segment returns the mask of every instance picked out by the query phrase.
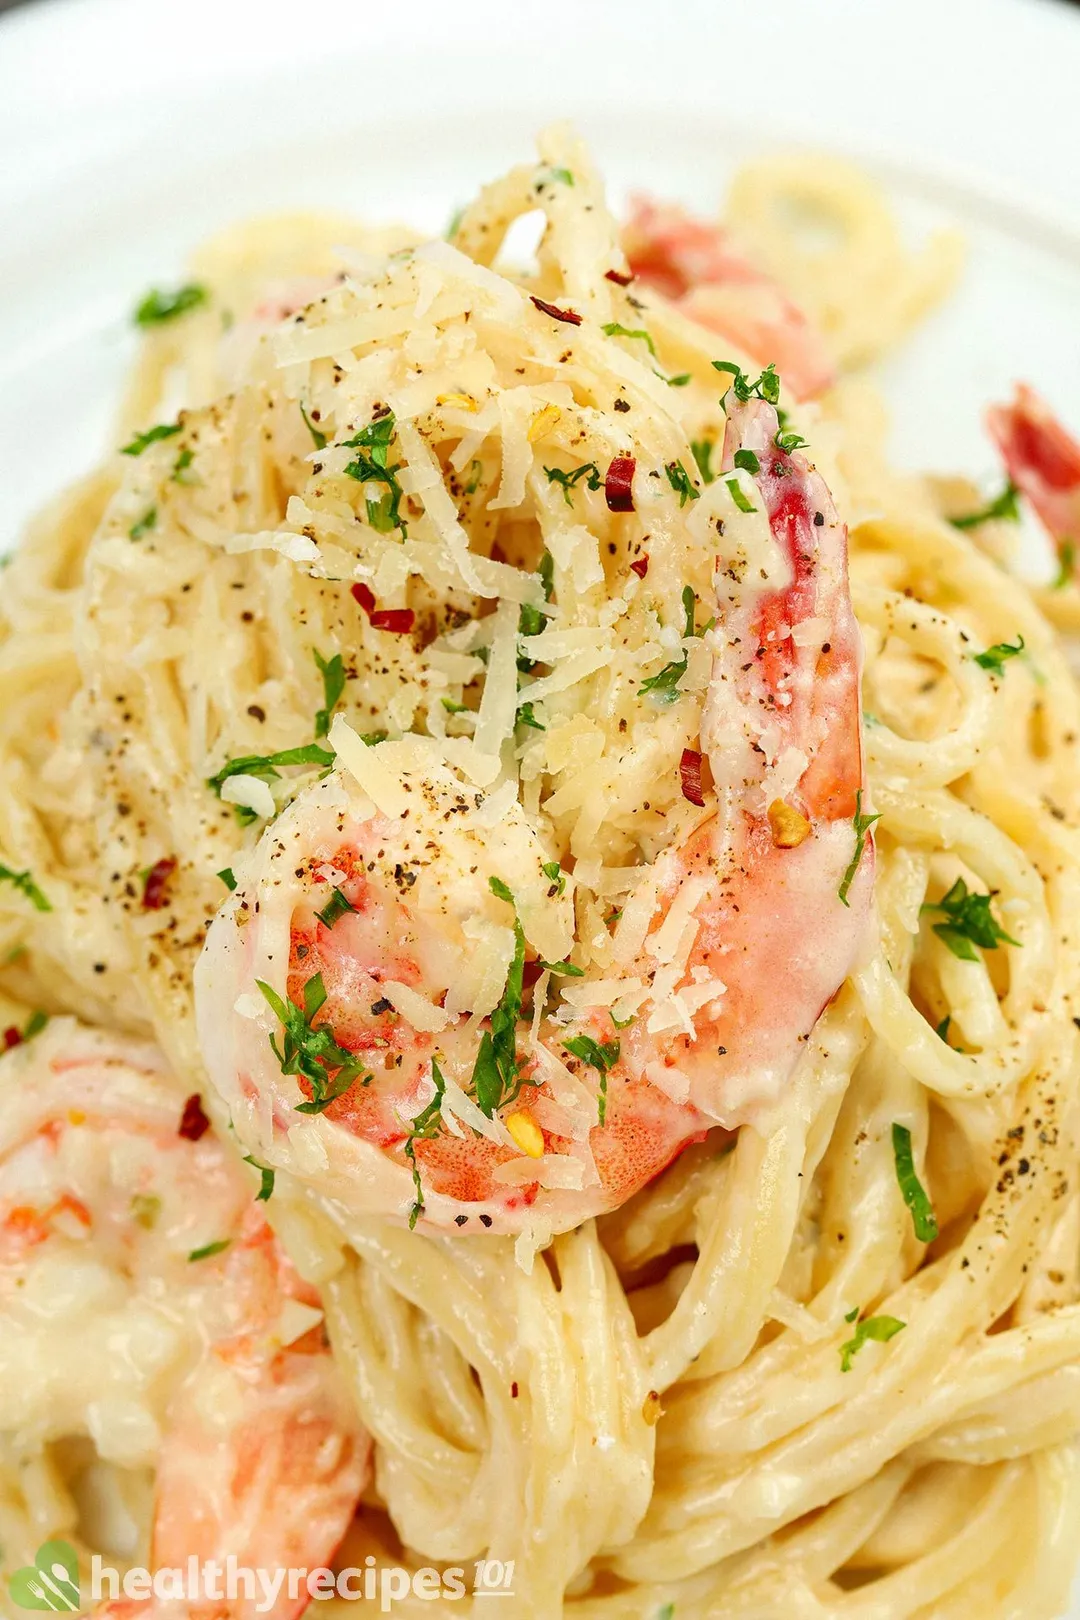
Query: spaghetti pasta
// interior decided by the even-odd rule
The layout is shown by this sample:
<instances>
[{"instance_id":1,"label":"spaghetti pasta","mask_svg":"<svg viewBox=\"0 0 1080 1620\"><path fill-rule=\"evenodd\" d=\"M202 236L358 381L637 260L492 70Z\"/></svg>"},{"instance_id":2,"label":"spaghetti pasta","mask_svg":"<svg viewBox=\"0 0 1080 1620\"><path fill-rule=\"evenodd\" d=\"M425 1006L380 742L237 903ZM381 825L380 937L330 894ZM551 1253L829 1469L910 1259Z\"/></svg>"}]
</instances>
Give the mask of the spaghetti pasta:
<instances>
[{"instance_id":1,"label":"spaghetti pasta","mask_svg":"<svg viewBox=\"0 0 1080 1620\"><path fill-rule=\"evenodd\" d=\"M866 790L844 814L845 850L876 845L873 916L854 965L778 1083L713 1111L666 1170L584 1219L467 1236L350 1201L324 1116L293 1124L266 1213L299 1273L321 1291L332 1349L374 1443L375 1478L346 1545L352 1563L513 1566L513 1613L529 1620L691 1620L716 1615L1059 1616L1067 1604L1080 1520L1080 937L1080 700L1047 600L1005 570L992 524L954 528L942 485L890 471L871 385L853 370L897 341L958 271L955 242L908 253L875 190L841 165L795 160L755 164L735 182L723 254L746 253L804 308L841 375L823 395L788 406L785 475L810 456L849 523L851 598L862 634ZM521 889L511 921L476 914L459 957L460 1004L385 972L383 1015L434 1036L465 1014L473 1042L503 996L519 918L537 964L536 1016L517 1038L535 1056L545 995L571 1015L660 1020L672 1003L693 1037L726 986L688 977L692 946L672 925L671 976L639 972L658 898L648 876L703 825L702 718L710 697L716 535L767 581L784 577L749 459L723 468L726 387L780 358L730 346L696 309L631 276L587 152L561 128L541 137L539 160L484 188L445 243L304 217L239 229L203 252L194 272L206 299L149 334L120 422L121 453L39 519L9 565L0 606L0 863L37 887L0 882L0 984L16 1037L30 1007L156 1040L185 1095L196 1089L225 1135L220 1024L195 1019L193 974L215 915L233 919L288 958L291 916L262 882L308 808L361 789L386 816L414 772L467 790L479 848L500 837L522 873L541 847L554 897ZM5 1434L0 1445L0 1548L16 1563L43 1533L86 1531L64 1456ZM451 1076L458 1138L528 1159L529 1130L509 1131ZM559 1129L588 1177L591 1128L564 1123L594 1099L603 1065L564 1071ZM201 986L200 997L279 1035L250 976ZM543 214L536 264L509 269L502 246L514 220ZM245 1069L229 1102L244 1150L261 1102ZM397 1613L472 1612L478 1602L411 1594ZM756 1016L775 1019L786 984L763 982Z\"/></svg>"}]
</instances>

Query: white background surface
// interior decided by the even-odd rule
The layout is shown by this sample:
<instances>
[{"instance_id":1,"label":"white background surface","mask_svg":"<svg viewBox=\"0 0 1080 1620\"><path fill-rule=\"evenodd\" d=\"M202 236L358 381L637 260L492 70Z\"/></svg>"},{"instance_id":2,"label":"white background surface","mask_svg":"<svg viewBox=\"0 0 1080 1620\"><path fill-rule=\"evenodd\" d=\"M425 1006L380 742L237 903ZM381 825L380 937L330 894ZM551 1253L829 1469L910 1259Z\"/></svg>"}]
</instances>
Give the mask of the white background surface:
<instances>
[{"instance_id":1,"label":"white background surface","mask_svg":"<svg viewBox=\"0 0 1080 1620\"><path fill-rule=\"evenodd\" d=\"M178 277L190 245L234 216L318 204L441 228L473 186L527 153L533 131L552 118L571 116L593 142L616 196L636 184L712 208L740 157L791 144L837 150L860 158L885 178L913 232L943 220L962 225L972 251L961 293L886 370L884 381L895 411L895 452L901 461L992 476L993 459L978 422L982 405L1024 375L1080 427L1080 13L1046 0L553 0L304 0L49 0L0 21L0 550L36 504L101 453L122 373L134 349L127 315L146 286Z\"/></svg>"}]
</instances>

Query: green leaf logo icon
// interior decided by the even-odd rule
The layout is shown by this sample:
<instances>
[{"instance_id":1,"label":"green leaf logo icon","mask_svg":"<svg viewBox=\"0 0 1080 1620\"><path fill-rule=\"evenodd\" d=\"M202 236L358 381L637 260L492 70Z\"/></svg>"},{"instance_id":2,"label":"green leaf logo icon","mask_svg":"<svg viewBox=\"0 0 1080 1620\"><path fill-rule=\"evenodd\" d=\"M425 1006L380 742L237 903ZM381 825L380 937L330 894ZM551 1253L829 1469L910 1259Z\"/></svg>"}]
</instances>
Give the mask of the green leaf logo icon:
<instances>
[{"instance_id":1,"label":"green leaf logo icon","mask_svg":"<svg viewBox=\"0 0 1080 1620\"><path fill-rule=\"evenodd\" d=\"M12 1601L22 1609L69 1613L78 1611L81 1605L77 1556L71 1544L59 1539L47 1540L38 1550L34 1565L19 1569L10 1577L9 1588Z\"/></svg>"}]
</instances>

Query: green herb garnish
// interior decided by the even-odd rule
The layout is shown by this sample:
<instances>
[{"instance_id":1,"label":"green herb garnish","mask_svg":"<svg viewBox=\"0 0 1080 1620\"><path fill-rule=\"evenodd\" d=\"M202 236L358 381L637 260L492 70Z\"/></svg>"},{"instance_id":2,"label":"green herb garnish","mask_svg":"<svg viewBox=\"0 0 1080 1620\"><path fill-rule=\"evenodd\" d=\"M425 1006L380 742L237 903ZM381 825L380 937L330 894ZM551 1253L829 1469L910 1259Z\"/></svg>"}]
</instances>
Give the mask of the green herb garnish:
<instances>
[{"instance_id":1,"label":"green herb garnish","mask_svg":"<svg viewBox=\"0 0 1080 1620\"><path fill-rule=\"evenodd\" d=\"M680 660L670 662L661 669L658 674L645 680L638 690L638 696L649 694L665 704L674 702L682 695L679 689L679 682L686 673L688 665L688 654L684 651Z\"/></svg>"},{"instance_id":2,"label":"green herb garnish","mask_svg":"<svg viewBox=\"0 0 1080 1620\"><path fill-rule=\"evenodd\" d=\"M716 477L711 468L711 456L715 446L712 440L692 440L689 445L703 482L707 486L714 482Z\"/></svg>"},{"instance_id":3,"label":"green herb garnish","mask_svg":"<svg viewBox=\"0 0 1080 1620\"><path fill-rule=\"evenodd\" d=\"M779 431L775 436L773 441L777 449L784 453L790 454L796 450L808 447L808 443L802 436L795 432L789 432Z\"/></svg>"},{"instance_id":4,"label":"green herb garnish","mask_svg":"<svg viewBox=\"0 0 1080 1620\"><path fill-rule=\"evenodd\" d=\"M557 888L557 896L561 897L565 890L566 878L558 861L550 861L542 864L541 870Z\"/></svg>"},{"instance_id":5,"label":"green herb garnish","mask_svg":"<svg viewBox=\"0 0 1080 1620\"><path fill-rule=\"evenodd\" d=\"M680 510L688 500L698 500L699 492L694 486L681 461L674 461L666 464L665 471L672 490L679 495Z\"/></svg>"},{"instance_id":6,"label":"green herb garnish","mask_svg":"<svg viewBox=\"0 0 1080 1620\"><path fill-rule=\"evenodd\" d=\"M630 329L617 322L610 322L603 325L602 330L607 336L620 336L625 338L643 341L646 345L650 354L655 358L656 350L653 341L647 331L643 329Z\"/></svg>"},{"instance_id":7,"label":"green herb garnish","mask_svg":"<svg viewBox=\"0 0 1080 1620\"><path fill-rule=\"evenodd\" d=\"M313 1021L328 998L321 973L315 974L303 987L303 1009L282 998L264 981L256 980L257 986L283 1027L283 1041L280 1050L274 1035L267 1037L283 1074L303 1075L309 1082L312 1090L312 1099L296 1106L296 1111L307 1114L322 1113L328 1105L351 1087L364 1069L355 1054L338 1045L329 1026L313 1027ZM329 1067L339 1070L336 1077L330 1080Z\"/></svg>"},{"instance_id":8,"label":"green herb garnish","mask_svg":"<svg viewBox=\"0 0 1080 1620\"><path fill-rule=\"evenodd\" d=\"M128 533L131 540L138 541L155 527L157 520L157 506L153 505L130 527Z\"/></svg>"},{"instance_id":9,"label":"green herb garnish","mask_svg":"<svg viewBox=\"0 0 1080 1620\"><path fill-rule=\"evenodd\" d=\"M850 1372L854 1356L867 1341L887 1342L906 1327L906 1323L892 1316L882 1315L870 1317L858 1322L853 1337L840 1346L841 1364L841 1372ZM854 1318L849 1315L844 1319L850 1321Z\"/></svg>"},{"instance_id":10,"label":"green herb garnish","mask_svg":"<svg viewBox=\"0 0 1080 1620\"><path fill-rule=\"evenodd\" d=\"M931 1201L916 1172L913 1157L911 1131L905 1126L894 1121L891 1130L896 1176L905 1203L911 1212L915 1234L920 1242L931 1243L938 1237L939 1228Z\"/></svg>"},{"instance_id":11,"label":"green herb garnish","mask_svg":"<svg viewBox=\"0 0 1080 1620\"><path fill-rule=\"evenodd\" d=\"M338 653L328 660L324 659L318 650L313 649L313 656L322 677L324 692L324 707L318 710L315 717L315 737L319 738L328 735L332 713L344 690L346 680L342 657Z\"/></svg>"},{"instance_id":12,"label":"green herb garnish","mask_svg":"<svg viewBox=\"0 0 1080 1620\"><path fill-rule=\"evenodd\" d=\"M305 424L312 438L315 450L323 450L327 443L327 437L312 421L302 401L299 408Z\"/></svg>"},{"instance_id":13,"label":"green herb garnish","mask_svg":"<svg viewBox=\"0 0 1080 1620\"><path fill-rule=\"evenodd\" d=\"M326 906L316 912L317 918L328 928L332 928L339 918L349 912L355 912L356 908L346 897L342 888L336 887L333 891L332 895Z\"/></svg>"},{"instance_id":14,"label":"green herb garnish","mask_svg":"<svg viewBox=\"0 0 1080 1620\"><path fill-rule=\"evenodd\" d=\"M545 466L544 471L550 483L557 483L562 489L565 502L570 507L573 503L573 491L583 478L591 491L596 491L601 487L602 479L596 464L590 462L579 466L570 472Z\"/></svg>"},{"instance_id":15,"label":"green herb garnish","mask_svg":"<svg viewBox=\"0 0 1080 1620\"><path fill-rule=\"evenodd\" d=\"M432 1064L432 1076L436 1092L423 1110L412 1120L404 1150L406 1158L410 1161L416 1196L409 1215L409 1227L412 1231L425 1209L421 1179L415 1153L416 1140L428 1140L436 1136L442 1123L441 1114L442 1101L445 1093L445 1080L436 1061L433 1057Z\"/></svg>"},{"instance_id":16,"label":"green herb garnish","mask_svg":"<svg viewBox=\"0 0 1080 1620\"><path fill-rule=\"evenodd\" d=\"M726 480L726 486L736 507L744 513L753 514L757 509L743 491L737 479L730 478Z\"/></svg>"},{"instance_id":17,"label":"green herb garnish","mask_svg":"<svg viewBox=\"0 0 1080 1620\"><path fill-rule=\"evenodd\" d=\"M736 469L744 470L755 476L760 473L760 460L754 451L743 448L734 453L734 465Z\"/></svg>"},{"instance_id":18,"label":"green herb garnish","mask_svg":"<svg viewBox=\"0 0 1080 1620\"><path fill-rule=\"evenodd\" d=\"M229 1247L232 1239L221 1239L189 1252L188 1258L189 1262L201 1261L221 1253Z\"/></svg>"},{"instance_id":19,"label":"green herb garnish","mask_svg":"<svg viewBox=\"0 0 1080 1620\"><path fill-rule=\"evenodd\" d=\"M501 1105L513 1100L520 1089L516 1052L516 1032L522 1006L525 941L511 889L500 879L493 877L488 880L491 892L512 906L515 947L502 997L490 1018L490 1030L484 1033L474 1067L472 1082L478 1105L490 1119Z\"/></svg>"},{"instance_id":20,"label":"green herb garnish","mask_svg":"<svg viewBox=\"0 0 1080 1620\"><path fill-rule=\"evenodd\" d=\"M194 459L194 451L189 447L184 447L178 455L170 475L170 480L186 486L191 486L200 482L195 474L190 476L189 471Z\"/></svg>"},{"instance_id":21,"label":"green herb garnish","mask_svg":"<svg viewBox=\"0 0 1080 1620\"><path fill-rule=\"evenodd\" d=\"M947 519L952 526L963 531L977 527L986 522L994 520L1017 522L1021 519L1018 501L1019 489L1009 480L999 495L982 508L972 513Z\"/></svg>"},{"instance_id":22,"label":"green herb garnish","mask_svg":"<svg viewBox=\"0 0 1080 1620\"><path fill-rule=\"evenodd\" d=\"M151 444L178 434L181 430L181 424L177 422L172 424L159 424L135 436L128 444L122 447L120 453L135 457L140 456Z\"/></svg>"},{"instance_id":23,"label":"green herb garnish","mask_svg":"<svg viewBox=\"0 0 1080 1620\"><path fill-rule=\"evenodd\" d=\"M1006 642L995 644L984 651L973 655L974 661L983 669L998 675L1002 675L1004 664L1010 659L1019 655L1024 651L1025 645L1023 636L1019 634L1016 646Z\"/></svg>"},{"instance_id":24,"label":"green herb garnish","mask_svg":"<svg viewBox=\"0 0 1080 1620\"><path fill-rule=\"evenodd\" d=\"M190 282L173 291L162 291L154 288L146 295L136 309L134 315L135 324L146 327L168 322L207 302L209 296L206 287Z\"/></svg>"},{"instance_id":25,"label":"green herb garnish","mask_svg":"<svg viewBox=\"0 0 1080 1620\"><path fill-rule=\"evenodd\" d=\"M533 729L542 731L546 730L545 725L536 718L532 701L519 704L517 711L517 723Z\"/></svg>"},{"instance_id":26,"label":"green herb garnish","mask_svg":"<svg viewBox=\"0 0 1080 1620\"><path fill-rule=\"evenodd\" d=\"M767 365L753 383L736 363L725 361L713 361L712 366L719 371L731 374L732 382L729 386L740 403L744 403L754 397L758 397L775 406L778 402L780 390L780 379L773 364Z\"/></svg>"},{"instance_id":27,"label":"green herb garnish","mask_svg":"<svg viewBox=\"0 0 1080 1620\"><path fill-rule=\"evenodd\" d=\"M233 775L251 775L267 782L279 779L279 767L307 764L317 765L326 770L332 769L335 757L333 752L314 742L309 744L264 755L241 756L230 760L212 777L207 780L207 784L220 798L222 785Z\"/></svg>"},{"instance_id":28,"label":"green herb garnish","mask_svg":"<svg viewBox=\"0 0 1080 1620\"><path fill-rule=\"evenodd\" d=\"M1062 590L1074 578L1077 556L1077 551L1074 542L1070 540L1066 540L1060 543L1058 555L1059 565L1058 571L1051 588L1057 591Z\"/></svg>"},{"instance_id":29,"label":"green herb garnish","mask_svg":"<svg viewBox=\"0 0 1080 1620\"><path fill-rule=\"evenodd\" d=\"M225 885L229 892L234 892L237 886L237 881L231 868L226 868L217 872L216 875Z\"/></svg>"},{"instance_id":30,"label":"green herb garnish","mask_svg":"<svg viewBox=\"0 0 1080 1620\"><path fill-rule=\"evenodd\" d=\"M43 913L52 911L52 906L48 899L33 879L29 870L16 871L0 863L0 881L9 882L30 901L36 910Z\"/></svg>"},{"instance_id":31,"label":"green herb garnish","mask_svg":"<svg viewBox=\"0 0 1080 1620\"><path fill-rule=\"evenodd\" d=\"M387 533L400 527L404 536L406 529L400 518L400 504L403 494L397 475L403 463L389 464L389 446L395 432L395 419L392 412L376 420L349 440L343 441L344 447L358 449L362 452L342 470L346 475L361 483L383 483L387 491L377 500L366 498L368 523L378 532Z\"/></svg>"},{"instance_id":32,"label":"green herb garnish","mask_svg":"<svg viewBox=\"0 0 1080 1620\"><path fill-rule=\"evenodd\" d=\"M256 1195L256 1201L268 1201L274 1190L276 1173L274 1169L264 1166L249 1155L244 1155L244 1161L260 1171L261 1177L260 1187Z\"/></svg>"},{"instance_id":33,"label":"green herb garnish","mask_svg":"<svg viewBox=\"0 0 1080 1620\"><path fill-rule=\"evenodd\" d=\"M962 960L979 961L976 946L991 950L1004 942L1018 947L1021 942L1006 934L991 913L991 894L970 892L963 878L958 878L940 902L923 904L922 912L938 912L944 915L945 920L933 924L933 930L955 956Z\"/></svg>"},{"instance_id":34,"label":"green herb garnish","mask_svg":"<svg viewBox=\"0 0 1080 1620\"><path fill-rule=\"evenodd\" d=\"M846 907L850 904L847 897L863 855L868 831L880 817L880 813L872 815L864 815L861 810L862 789L856 793L856 810L853 820L853 825L856 841L853 857L846 870L838 891L838 897Z\"/></svg>"},{"instance_id":35,"label":"green herb garnish","mask_svg":"<svg viewBox=\"0 0 1080 1620\"><path fill-rule=\"evenodd\" d=\"M590 1036L582 1035L565 1039L562 1043L566 1050L599 1072L600 1080L598 1107L598 1124L603 1126L606 1118L607 1086L608 1074L618 1060L620 1052L620 1041L599 1044Z\"/></svg>"},{"instance_id":36,"label":"green herb garnish","mask_svg":"<svg viewBox=\"0 0 1080 1620\"><path fill-rule=\"evenodd\" d=\"M584 977L584 970L579 967L564 960L549 962L542 960L538 963L542 970L549 971L561 976Z\"/></svg>"}]
</instances>

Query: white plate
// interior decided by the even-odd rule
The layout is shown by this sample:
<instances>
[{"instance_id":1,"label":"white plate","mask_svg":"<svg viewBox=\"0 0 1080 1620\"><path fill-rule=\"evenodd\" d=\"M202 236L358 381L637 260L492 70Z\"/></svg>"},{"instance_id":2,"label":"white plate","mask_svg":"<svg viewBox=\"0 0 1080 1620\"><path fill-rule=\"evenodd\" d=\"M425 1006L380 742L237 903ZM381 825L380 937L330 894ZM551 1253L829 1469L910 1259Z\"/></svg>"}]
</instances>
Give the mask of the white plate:
<instances>
[{"instance_id":1,"label":"white plate","mask_svg":"<svg viewBox=\"0 0 1080 1620\"><path fill-rule=\"evenodd\" d=\"M528 151L533 132L554 117L572 116L591 140L616 194L636 184L711 207L737 161L756 150L794 144L839 150L860 159L885 179L913 230L957 221L970 237L971 259L960 293L885 370L884 382L895 409L895 453L903 463L989 474L994 462L978 422L983 405L1023 375L1080 424L1080 194L1074 166L1080 147L1080 13L1052 0L550 0L542 7L515 0L398 0L390 5L351 0L192 0L48 0L0 22L0 550L38 502L99 455L133 341L127 314L145 286L178 275L189 247L230 218L273 209L320 204L442 229L455 202Z\"/></svg>"}]
</instances>

